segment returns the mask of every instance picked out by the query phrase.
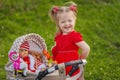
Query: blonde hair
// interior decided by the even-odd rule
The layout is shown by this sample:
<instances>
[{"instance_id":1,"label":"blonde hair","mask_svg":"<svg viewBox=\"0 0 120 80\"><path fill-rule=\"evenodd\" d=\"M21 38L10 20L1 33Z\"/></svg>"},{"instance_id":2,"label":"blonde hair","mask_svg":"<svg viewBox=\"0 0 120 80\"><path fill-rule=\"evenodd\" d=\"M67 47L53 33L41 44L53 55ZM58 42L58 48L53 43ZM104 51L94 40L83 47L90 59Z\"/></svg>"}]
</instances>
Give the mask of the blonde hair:
<instances>
[{"instance_id":1,"label":"blonde hair","mask_svg":"<svg viewBox=\"0 0 120 80\"><path fill-rule=\"evenodd\" d=\"M76 18L77 15L77 4L73 2L68 2L66 3L62 6L53 6L50 10L49 15L52 21L56 23L55 24L57 25L58 32L57 30L56 35L62 32L58 24L58 14L66 12L72 11ZM72 8L73 6L73 10ZM75 7L76 9L74 9Z\"/></svg>"},{"instance_id":2,"label":"blonde hair","mask_svg":"<svg viewBox=\"0 0 120 80\"><path fill-rule=\"evenodd\" d=\"M43 62L42 57L43 57L42 54L38 53L40 52L34 51L29 51L29 55L30 54L38 60L42 62Z\"/></svg>"}]
</instances>

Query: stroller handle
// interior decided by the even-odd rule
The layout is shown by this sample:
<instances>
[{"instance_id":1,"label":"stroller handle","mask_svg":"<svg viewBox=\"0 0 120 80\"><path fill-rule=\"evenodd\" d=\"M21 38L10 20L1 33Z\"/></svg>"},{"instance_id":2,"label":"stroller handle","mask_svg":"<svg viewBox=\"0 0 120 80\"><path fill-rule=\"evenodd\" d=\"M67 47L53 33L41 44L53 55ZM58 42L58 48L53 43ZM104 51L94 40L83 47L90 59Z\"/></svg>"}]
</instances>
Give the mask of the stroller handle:
<instances>
[{"instance_id":1,"label":"stroller handle","mask_svg":"<svg viewBox=\"0 0 120 80\"><path fill-rule=\"evenodd\" d=\"M65 63L66 68L68 66L69 66L77 64L84 64L84 65L88 62L84 59L80 59L82 60L76 60L68 62Z\"/></svg>"},{"instance_id":2,"label":"stroller handle","mask_svg":"<svg viewBox=\"0 0 120 80\"><path fill-rule=\"evenodd\" d=\"M35 80L42 80L42 78L46 76L48 74L53 72L54 71L59 69L58 65L57 65L55 66L54 66L45 70L46 71L40 71L38 75ZM83 64L84 65L88 62L84 59L80 59L82 60L76 60L68 62L63 63L65 64L65 67L70 66L77 64Z\"/></svg>"}]
</instances>

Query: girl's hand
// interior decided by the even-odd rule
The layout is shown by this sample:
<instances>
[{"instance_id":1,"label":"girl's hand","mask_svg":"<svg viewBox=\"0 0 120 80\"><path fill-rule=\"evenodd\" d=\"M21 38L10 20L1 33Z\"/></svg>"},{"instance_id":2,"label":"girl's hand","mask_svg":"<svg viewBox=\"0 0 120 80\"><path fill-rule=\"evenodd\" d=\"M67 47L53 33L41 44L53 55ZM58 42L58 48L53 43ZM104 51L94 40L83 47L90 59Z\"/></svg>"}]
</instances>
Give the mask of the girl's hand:
<instances>
[{"instance_id":1,"label":"girl's hand","mask_svg":"<svg viewBox=\"0 0 120 80\"><path fill-rule=\"evenodd\" d=\"M57 61L52 61L52 63L50 63L49 62L48 67L51 67L57 65Z\"/></svg>"},{"instance_id":2,"label":"girl's hand","mask_svg":"<svg viewBox=\"0 0 120 80\"><path fill-rule=\"evenodd\" d=\"M57 65L57 61L53 61L52 63L53 65Z\"/></svg>"}]
</instances>

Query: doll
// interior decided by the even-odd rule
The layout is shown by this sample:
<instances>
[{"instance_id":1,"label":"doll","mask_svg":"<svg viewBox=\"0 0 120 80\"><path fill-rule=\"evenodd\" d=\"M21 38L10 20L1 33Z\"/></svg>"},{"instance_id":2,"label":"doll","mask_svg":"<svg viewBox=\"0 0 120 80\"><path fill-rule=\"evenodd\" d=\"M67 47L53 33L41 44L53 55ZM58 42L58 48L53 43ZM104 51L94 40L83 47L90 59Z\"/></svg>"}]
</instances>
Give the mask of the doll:
<instances>
[{"instance_id":1,"label":"doll","mask_svg":"<svg viewBox=\"0 0 120 80\"><path fill-rule=\"evenodd\" d=\"M35 61L34 66L35 70L36 68L36 73L39 73L37 72L42 71L46 69L46 65L44 64L42 59L43 55L37 51L29 51L29 54L33 56L34 58L34 63Z\"/></svg>"},{"instance_id":2,"label":"doll","mask_svg":"<svg viewBox=\"0 0 120 80\"><path fill-rule=\"evenodd\" d=\"M22 60L24 59L20 58L19 54L16 53L18 52L13 51L15 52L10 52L9 57L12 62L13 62L13 66L15 70L23 70L23 74L21 75L26 76L27 70L27 64Z\"/></svg>"},{"instance_id":3,"label":"doll","mask_svg":"<svg viewBox=\"0 0 120 80\"><path fill-rule=\"evenodd\" d=\"M37 73L42 70L46 69L46 65L42 63L42 57L39 52L35 51L31 51L29 48L29 44L28 41L24 41L21 45L19 51L20 56L26 63L28 67L28 70L32 72Z\"/></svg>"}]
</instances>

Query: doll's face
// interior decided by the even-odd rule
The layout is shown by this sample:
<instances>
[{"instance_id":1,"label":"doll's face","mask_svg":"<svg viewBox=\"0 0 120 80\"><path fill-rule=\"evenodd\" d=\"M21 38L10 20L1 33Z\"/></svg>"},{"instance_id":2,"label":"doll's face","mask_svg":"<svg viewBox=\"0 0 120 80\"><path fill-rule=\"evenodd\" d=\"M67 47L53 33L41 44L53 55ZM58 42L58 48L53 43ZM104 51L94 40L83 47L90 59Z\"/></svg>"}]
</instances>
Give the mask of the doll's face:
<instances>
[{"instance_id":1,"label":"doll's face","mask_svg":"<svg viewBox=\"0 0 120 80\"><path fill-rule=\"evenodd\" d=\"M27 57L28 55L28 50L24 49L19 49L19 53L21 58Z\"/></svg>"},{"instance_id":2,"label":"doll's face","mask_svg":"<svg viewBox=\"0 0 120 80\"><path fill-rule=\"evenodd\" d=\"M63 34L67 34L73 31L74 29L76 18L72 11L68 12L62 14L59 14L59 19L58 23L61 30L62 30Z\"/></svg>"}]
</instances>

